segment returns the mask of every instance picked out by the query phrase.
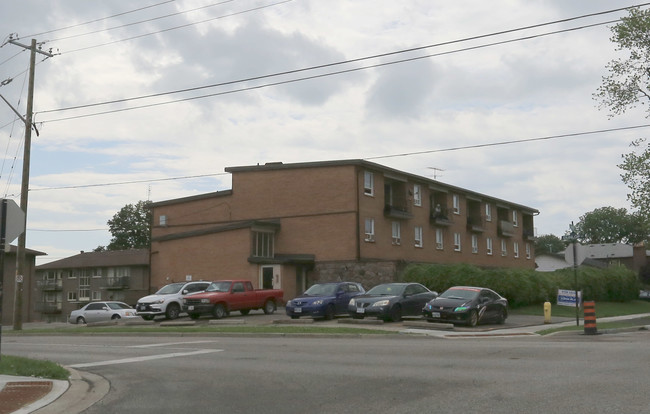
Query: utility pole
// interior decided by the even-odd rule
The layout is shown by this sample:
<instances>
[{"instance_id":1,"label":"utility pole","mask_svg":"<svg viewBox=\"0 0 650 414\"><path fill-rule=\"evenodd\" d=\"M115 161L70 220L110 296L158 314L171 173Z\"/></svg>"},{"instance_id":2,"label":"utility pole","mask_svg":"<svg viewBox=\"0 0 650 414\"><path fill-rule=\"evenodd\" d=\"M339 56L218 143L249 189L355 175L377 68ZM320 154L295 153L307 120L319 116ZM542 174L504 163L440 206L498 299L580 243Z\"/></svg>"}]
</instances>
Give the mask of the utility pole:
<instances>
[{"instance_id":1,"label":"utility pole","mask_svg":"<svg viewBox=\"0 0 650 414\"><path fill-rule=\"evenodd\" d=\"M25 227L26 223L28 201L29 181L31 149L31 135L33 120L33 104L34 84L36 52L52 58L53 54L37 49L36 39L32 39L30 46L24 45L10 38L9 43L30 50L30 62L27 107L25 119L25 129L24 150L21 191L20 208L25 214ZM19 236L17 250L14 301L13 330L22 330L22 313L23 291L25 272L27 267L25 250L26 240L26 230Z\"/></svg>"}]
</instances>

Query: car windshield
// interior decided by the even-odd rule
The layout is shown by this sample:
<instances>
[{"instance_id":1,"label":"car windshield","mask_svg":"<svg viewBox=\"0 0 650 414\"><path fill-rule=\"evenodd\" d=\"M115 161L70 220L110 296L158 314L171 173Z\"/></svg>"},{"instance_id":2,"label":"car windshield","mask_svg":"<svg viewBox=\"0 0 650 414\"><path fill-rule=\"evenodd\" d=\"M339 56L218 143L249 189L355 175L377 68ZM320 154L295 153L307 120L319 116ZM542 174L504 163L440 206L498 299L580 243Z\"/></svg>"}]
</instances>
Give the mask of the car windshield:
<instances>
[{"instance_id":1,"label":"car windshield","mask_svg":"<svg viewBox=\"0 0 650 414\"><path fill-rule=\"evenodd\" d=\"M115 310L124 309L132 309L131 306L128 305L124 303L114 302L108 302L107 304L110 308Z\"/></svg>"},{"instance_id":2,"label":"car windshield","mask_svg":"<svg viewBox=\"0 0 650 414\"><path fill-rule=\"evenodd\" d=\"M380 295L397 296L402 294L406 286L407 285L393 284L385 284L376 286L369 290L366 294L371 295Z\"/></svg>"},{"instance_id":3,"label":"car windshield","mask_svg":"<svg viewBox=\"0 0 650 414\"><path fill-rule=\"evenodd\" d=\"M338 285L336 284L317 284L312 286L304 292L305 295L314 296L334 296L336 292Z\"/></svg>"},{"instance_id":4,"label":"car windshield","mask_svg":"<svg viewBox=\"0 0 650 414\"><path fill-rule=\"evenodd\" d=\"M472 299L479 294L479 290L466 288L465 289L457 288L450 288L439 296L440 298L457 299Z\"/></svg>"},{"instance_id":5,"label":"car windshield","mask_svg":"<svg viewBox=\"0 0 650 414\"><path fill-rule=\"evenodd\" d=\"M231 282L212 282L205 291L212 292L227 292L230 290Z\"/></svg>"},{"instance_id":6,"label":"car windshield","mask_svg":"<svg viewBox=\"0 0 650 414\"><path fill-rule=\"evenodd\" d=\"M158 291L155 293L161 295L174 294L178 293L185 284L186 283L173 283L168 285L167 285L162 288Z\"/></svg>"}]
</instances>

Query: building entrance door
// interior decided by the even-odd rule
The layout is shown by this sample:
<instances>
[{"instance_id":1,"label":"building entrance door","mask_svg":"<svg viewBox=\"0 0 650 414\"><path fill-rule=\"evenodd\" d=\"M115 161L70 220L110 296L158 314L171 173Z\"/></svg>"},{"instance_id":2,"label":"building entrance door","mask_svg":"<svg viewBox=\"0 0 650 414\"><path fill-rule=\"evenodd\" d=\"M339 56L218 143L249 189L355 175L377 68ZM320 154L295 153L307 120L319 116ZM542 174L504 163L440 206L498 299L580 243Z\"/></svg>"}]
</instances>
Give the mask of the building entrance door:
<instances>
[{"instance_id":1,"label":"building entrance door","mask_svg":"<svg viewBox=\"0 0 650 414\"><path fill-rule=\"evenodd\" d=\"M260 267L260 285L262 289L281 289L281 269L279 265L266 265Z\"/></svg>"}]
</instances>

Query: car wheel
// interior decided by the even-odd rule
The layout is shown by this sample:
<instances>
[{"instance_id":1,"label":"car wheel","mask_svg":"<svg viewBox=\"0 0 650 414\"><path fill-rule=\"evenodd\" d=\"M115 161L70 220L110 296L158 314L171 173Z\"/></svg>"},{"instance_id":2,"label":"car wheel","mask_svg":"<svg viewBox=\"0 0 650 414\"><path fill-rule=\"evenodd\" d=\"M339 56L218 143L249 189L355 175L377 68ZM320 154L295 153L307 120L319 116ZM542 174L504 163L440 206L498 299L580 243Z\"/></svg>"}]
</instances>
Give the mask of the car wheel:
<instances>
[{"instance_id":1,"label":"car wheel","mask_svg":"<svg viewBox=\"0 0 650 414\"><path fill-rule=\"evenodd\" d=\"M227 315L224 307L222 304L216 304L213 309L213 315L216 319L220 319Z\"/></svg>"},{"instance_id":2,"label":"car wheel","mask_svg":"<svg viewBox=\"0 0 650 414\"><path fill-rule=\"evenodd\" d=\"M86 324L86 321L84 317L81 316L77 318L76 321L77 324Z\"/></svg>"},{"instance_id":3,"label":"car wheel","mask_svg":"<svg viewBox=\"0 0 650 414\"><path fill-rule=\"evenodd\" d=\"M401 306L399 305L394 305L390 312L390 318L393 322L397 322L401 321L402 317L402 313Z\"/></svg>"},{"instance_id":4,"label":"car wheel","mask_svg":"<svg viewBox=\"0 0 650 414\"><path fill-rule=\"evenodd\" d=\"M275 310L275 303L271 300L267 300L264 305L264 307L263 309L265 314L273 314Z\"/></svg>"},{"instance_id":5,"label":"car wheel","mask_svg":"<svg viewBox=\"0 0 650 414\"><path fill-rule=\"evenodd\" d=\"M195 320L199 318L200 316L199 314L195 313L190 313L189 316L191 319Z\"/></svg>"},{"instance_id":6,"label":"car wheel","mask_svg":"<svg viewBox=\"0 0 650 414\"><path fill-rule=\"evenodd\" d=\"M117 320L121 319L120 315L114 314L116 315L112 315L111 320Z\"/></svg>"},{"instance_id":7,"label":"car wheel","mask_svg":"<svg viewBox=\"0 0 650 414\"><path fill-rule=\"evenodd\" d=\"M473 327L477 326L478 322L478 314L476 310L472 309L469 314L467 324L468 326Z\"/></svg>"},{"instance_id":8,"label":"car wheel","mask_svg":"<svg viewBox=\"0 0 650 414\"><path fill-rule=\"evenodd\" d=\"M170 303L167 307L165 315L167 319L172 320L178 318L180 314L180 308L178 304L174 303Z\"/></svg>"},{"instance_id":9,"label":"car wheel","mask_svg":"<svg viewBox=\"0 0 650 414\"><path fill-rule=\"evenodd\" d=\"M154 316L152 315L144 315L140 316L146 321L149 321L154 319Z\"/></svg>"},{"instance_id":10,"label":"car wheel","mask_svg":"<svg viewBox=\"0 0 650 414\"><path fill-rule=\"evenodd\" d=\"M499 313L497 319L497 324L504 324L507 317L505 309L503 309L503 308L499 310Z\"/></svg>"},{"instance_id":11,"label":"car wheel","mask_svg":"<svg viewBox=\"0 0 650 414\"><path fill-rule=\"evenodd\" d=\"M335 308L333 304L329 304L326 309L325 311L324 318L326 320L331 320L334 318L335 314Z\"/></svg>"},{"instance_id":12,"label":"car wheel","mask_svg":"<svg viewBox=\"0 0 650 414\"><path fill-rule=\"evenodd\" d=\"M248 315L250 311L250 309L243 309L239 311L241 312L240 313L243 315Z\"/></svg>"}]
</instances>

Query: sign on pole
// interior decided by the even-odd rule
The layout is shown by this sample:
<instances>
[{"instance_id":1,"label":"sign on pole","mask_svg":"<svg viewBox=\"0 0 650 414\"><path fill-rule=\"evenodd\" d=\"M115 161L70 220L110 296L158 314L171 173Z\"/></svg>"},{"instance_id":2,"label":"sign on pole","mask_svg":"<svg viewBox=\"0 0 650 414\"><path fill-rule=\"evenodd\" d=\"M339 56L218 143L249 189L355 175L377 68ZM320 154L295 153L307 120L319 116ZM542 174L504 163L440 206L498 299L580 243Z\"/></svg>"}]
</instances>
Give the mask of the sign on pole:
<instances>
[{"instance_id":1,"label":"sign on pole","mask_svg":"<svg viewBox=\"0 0 650 414\"><path fill-rule=\"evenodd\" d=\"M576 307L576 294L575 290L568 290L558 289L557 298L557 305L564 306ZM578 291L578 305L582 304L582 291Z\"/></svg>"},{"instance_id":2,"label":"sign on pole","mask_svg":"<svg viewBox=\"0 0 650 414\"><path fill-rule=\"evenodd\" d=\"M0 226L4 226L5 238L5 242L7 245L21 235L25 229L25 214L15 201L6 199L6 218L5 222L0 223Z\"/></svg>"}]
</instances>

